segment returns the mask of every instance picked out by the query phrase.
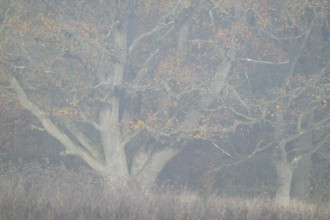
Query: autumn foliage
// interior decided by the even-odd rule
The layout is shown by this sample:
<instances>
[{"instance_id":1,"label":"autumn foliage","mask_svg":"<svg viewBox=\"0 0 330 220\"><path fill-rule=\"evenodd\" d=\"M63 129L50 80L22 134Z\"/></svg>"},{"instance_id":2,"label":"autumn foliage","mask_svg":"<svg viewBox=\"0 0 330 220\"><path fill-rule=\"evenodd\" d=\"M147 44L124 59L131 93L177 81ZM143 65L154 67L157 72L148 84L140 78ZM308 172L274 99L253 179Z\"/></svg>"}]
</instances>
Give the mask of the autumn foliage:
<instances>
[{"instance_id":1,"label":"autumn foliage","mask_svg":"<svg viewBox=\"0 0 330 220\"><path fill-rule=\"evenodd\" d=\"M296 155L286 154L287 146L310 130L329 129L329 53L321 50L328 35L322 31L327 22L330 7L323 0L303 1L266 0L254 1L198 1L194 0L170 1L50 1L31 0L27 1L13 1L2 15L0 51L1 82L10 96L17 96L21 105L35 115L43 128L63 145L68 153L83 158L90 166L99 171L123 169L120 175L127 176L133 173L127 165L135 162L128 162L126 146L138 140L142 142L141 146L135 146L133 151L147 154L144 165L157 166L158 172L188 141L200 139L213 143L223 152L230 155L230 149L223 149L221 143L236 135L245 135L258 126L271 131L267 137L255 137L259 144L249 156L265 149L274 149L274 155L281 155L283 164L289 164ZM163 152L167 159L157 164L153 163L152 157ZM330 136L321 132L317 140L325 144ZM313 125L307 123L307 115L313 111ZM153 150L146 152L149 143L154 143ZM318 150L317 146L308 153Z\"/></svg>"}]
</instances>

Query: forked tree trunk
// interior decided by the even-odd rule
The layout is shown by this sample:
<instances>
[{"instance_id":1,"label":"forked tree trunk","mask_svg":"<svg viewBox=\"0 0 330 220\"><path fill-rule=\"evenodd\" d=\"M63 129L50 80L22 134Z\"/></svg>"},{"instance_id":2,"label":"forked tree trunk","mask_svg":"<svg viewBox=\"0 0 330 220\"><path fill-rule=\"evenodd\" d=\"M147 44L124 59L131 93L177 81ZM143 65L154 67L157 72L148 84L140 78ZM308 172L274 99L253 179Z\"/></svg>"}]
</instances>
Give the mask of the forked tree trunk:
<instances>
[{"instance_id":1,"label":"forked tree trunk","mask_svg":"<svg viewBox=\"0 0 330 220\"><path fill-rule=\"evenodd\" d=\"M65 148L65 154L78 156L82 159L95 170L102 175L107 176L109 175L126 179L128 179L132 177L128 170L127 157L125 150L125 143L123 135L121 131L120 122L120 98L114 94L101 109L99 116L99 120L96 126L100 134L101 141L100 146L104 154L102 158L98 157L98 153L94 152L93 146L84 146L83 141L85 138L82 133L77 131L76 127L71 133L78 140L80 140L80 144L75 142L70 136L65 134L56 124L52 122L45 112L37 106L34 102L29 100L23 89L14 76L11 81L11 87L16 93L20 104L38 118L47 132L61 143ZM149 158L144 165L134 177L138 181L144 184L150 184L154 182L165 165L177 154L177 150L169 148L154 152ZM126 33L119 30L114 30L114 42L123 54L118 55L119 61L113 67L113 77L111 82L115 86L119 86L123 84L124 66L126 60L127 42ZM67 121L67 128L73 127L72 122ZM80 137L76 136L79 133Z\"/></svg>"}]
</instances>

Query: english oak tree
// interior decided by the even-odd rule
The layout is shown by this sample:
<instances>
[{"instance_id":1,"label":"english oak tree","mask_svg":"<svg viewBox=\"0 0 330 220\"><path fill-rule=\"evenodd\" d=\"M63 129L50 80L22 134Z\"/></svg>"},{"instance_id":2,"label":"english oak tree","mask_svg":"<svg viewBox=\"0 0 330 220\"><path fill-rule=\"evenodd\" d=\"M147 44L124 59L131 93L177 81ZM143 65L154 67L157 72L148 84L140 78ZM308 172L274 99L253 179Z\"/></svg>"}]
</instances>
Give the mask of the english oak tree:
<instances>
[{"instance_id":1,"label":"english oak tree","mask_svg":"<svg viewBox=\"0 0 330 220\"><path fill-rule=\"evenodd\" d=\"M327 102L329 98L329 60L303 72L298 64L309 46L317 46L317 36L312 37L313 32L318 32L325 21L329 8L324 1L301 2L297 1L197 1L192 0L142 1L39 1L30 1L13 1L3 14L0 30L2 41L0 45L2 74L21 105L36 117L45 131L58 140L65 148L64 154L78 156L101 174L136 179L140 182L152 183L169 160L174 157L190 139L203 139L209 141L224 154L231 156L221 145L223 139L238 132L244 133L258 124L270 128L271 134L266 137L257 137L262 144L257 146L250 155L272 147L279 184L278 196L289 196L294 162L328 142L328 137L323 131L328 128L329 117ZM298 138L320 129L318 146L300 151L301 147L293 144ZM307 57L317 63L319 50L315 49Z\"/></svg>"}]
</instances>

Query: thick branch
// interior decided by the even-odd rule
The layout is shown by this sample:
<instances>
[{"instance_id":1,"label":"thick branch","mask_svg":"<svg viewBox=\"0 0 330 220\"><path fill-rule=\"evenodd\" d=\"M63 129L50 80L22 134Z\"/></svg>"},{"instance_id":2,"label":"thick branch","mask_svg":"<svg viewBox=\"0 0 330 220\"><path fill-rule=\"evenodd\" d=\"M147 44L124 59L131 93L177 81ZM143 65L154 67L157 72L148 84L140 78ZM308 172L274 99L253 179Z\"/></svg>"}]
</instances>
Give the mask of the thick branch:
<instances>
[{"instance_id":1,"label":"thick branch","mask_svg":"<svg viewBox=\"0 0 330 220\"><path fill-rule=\"evenodd\" d=\"M102 131L102 129L100 125L96 122L87 118L87 117L80 108L79 110L79 113L84 122L93 126L96 130L101 131Z\"/></svg>"},{"instance_id":2,"label":"thick branch","mask_svg":"<svg viewBox=\"0 0 330 220\"><path fill-rule=\"evenodd\" d=\"M141 172L137 173L136 177L138 182L146 184L154 183L157 178L157 177L160 172L168 162L170 160L179 152L179 149L166 148L152 154L146 162L141 170Z\"/></svg>"},{"instance_id":3,"label":"thick branch","mask_svg":"<svg viewBox=\"0 0 330 220\"><path fill-rule=\"evenodd\" d=\"M94 158L100 161L101 159L102 161L102 156L100 150L100 146L95 145L90 139L86 137L70 119L64 119L64 123L72 135L74 135L74 136L84 148L86 148Z\"/></svg>"},{"instance_id":4,"label":"thick branch","mask_svg":"<svg viewBox=\"0 0 330 220\"><path fill-rule=\"evenodd\" d=\"M129 143L129 142L133 140L133 138L134 138L141 134L144 130L145 129L140 129L135 131L134 131L129 135L125 136L122 141L121 144L124 146Z\"/></svg>"},{"instance_id":5,"label":"thick branch","mask_svg":"<svg viewBox=\"0 0 330 220\"><path fill-rule=\"evenodd\" d=\"M94 169L101 173L101 174L105 172L104 167L100 162L96 160L78 146L66 135L58 128L54 124L38 106L29 100L24 91L19 84L14 76L11 81L11 88L16 92L18 100L22 106L36 116L43 126L47 132L61 143L66 149L66 154L75 155L81 158L86 162Z\"/></svg>"}]
</instances>

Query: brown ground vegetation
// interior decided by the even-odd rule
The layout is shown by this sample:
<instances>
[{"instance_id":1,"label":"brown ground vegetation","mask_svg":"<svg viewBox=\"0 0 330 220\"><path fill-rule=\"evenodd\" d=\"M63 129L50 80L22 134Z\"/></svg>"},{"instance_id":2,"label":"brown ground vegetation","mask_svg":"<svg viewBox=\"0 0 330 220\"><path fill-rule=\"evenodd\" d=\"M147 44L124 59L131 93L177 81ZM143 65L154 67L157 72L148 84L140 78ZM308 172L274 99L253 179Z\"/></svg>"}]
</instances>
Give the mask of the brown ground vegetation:
<instances>
[{"instance_id":1,"label":"brown ground vegetation","mask_svg":"<svg viewBox=\"0 0 330 220\"><path fill-rule=\"evenodd\" d=\"M308 203L303 201L262 198L245 199L241 198L225 198L214 195L205 200L196 193L186 190L179 190L169 187L141 187L133 183L111 178L106 181L88 169L68 170L63 166L53 167L30 164L19 167L8 164L0 167L0 219L72 219L123 219L127 220L172 219L198 219L259 220L264 220L315 219L328 220L330 215L330 205Z\"/></svg>"}]
</instances>

